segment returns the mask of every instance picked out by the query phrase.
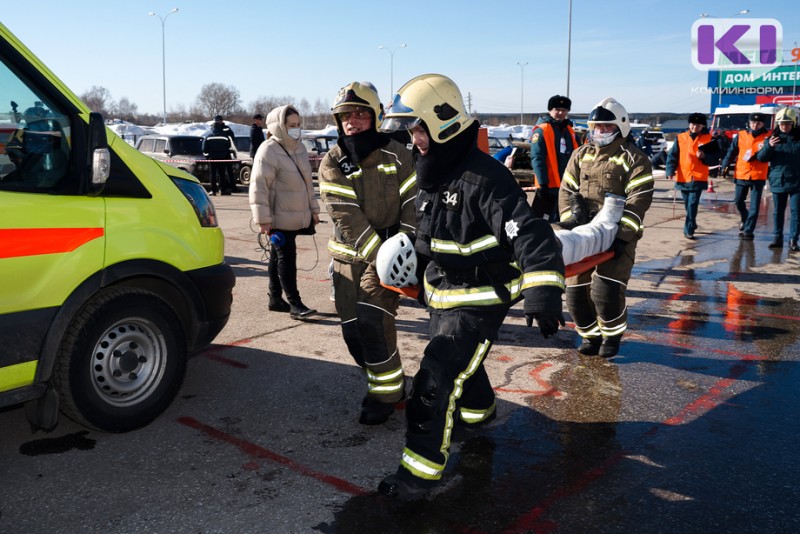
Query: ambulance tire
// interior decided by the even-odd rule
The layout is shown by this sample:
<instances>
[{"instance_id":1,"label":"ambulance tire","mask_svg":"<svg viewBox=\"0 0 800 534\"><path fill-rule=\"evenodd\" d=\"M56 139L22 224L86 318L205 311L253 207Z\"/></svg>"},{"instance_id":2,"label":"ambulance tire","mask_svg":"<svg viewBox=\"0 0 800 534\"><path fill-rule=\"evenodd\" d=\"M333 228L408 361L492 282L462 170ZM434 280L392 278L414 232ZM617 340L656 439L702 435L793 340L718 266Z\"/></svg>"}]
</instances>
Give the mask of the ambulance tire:
<instances>
[{"instance_id":1,"label":"ambulance tire","mask_svg":"<svg viewBox=\"0 0 800 534\"><path fill-rule=\"evenodd\" d=\"M134 288L111 288L100 293L82 308L70 325L60 348L54 375L56 387L62 399L61 409L68 417L85 426L107 432L124 432L144 426L160 415L171 404L182 383L186 372L187 354L184 330L180 321L170 305L155 293Z\"/></svg>"}]
</instances>

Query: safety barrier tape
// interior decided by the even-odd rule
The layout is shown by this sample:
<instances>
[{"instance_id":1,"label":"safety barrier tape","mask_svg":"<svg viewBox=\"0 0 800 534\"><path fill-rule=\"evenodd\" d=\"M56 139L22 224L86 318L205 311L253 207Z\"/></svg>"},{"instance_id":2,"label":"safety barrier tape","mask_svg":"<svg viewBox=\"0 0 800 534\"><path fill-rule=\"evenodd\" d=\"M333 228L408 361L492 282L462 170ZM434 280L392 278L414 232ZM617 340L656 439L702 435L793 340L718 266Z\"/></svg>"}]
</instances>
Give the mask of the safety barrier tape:
<instances>
[{"instance_id":1,"label":"safety barrier tape","mask_svg":"<svg viewBox=\"0 0 800 534\"><path fill-rule=\"evenodd\" d=\"M206 163L221 162L236 163L240 163L244 160L225 159L227 160L196 160L174 159L169 159L165 160L161 160L159 161L167 162L190 163Z\"/></svg>"}]
</instances>

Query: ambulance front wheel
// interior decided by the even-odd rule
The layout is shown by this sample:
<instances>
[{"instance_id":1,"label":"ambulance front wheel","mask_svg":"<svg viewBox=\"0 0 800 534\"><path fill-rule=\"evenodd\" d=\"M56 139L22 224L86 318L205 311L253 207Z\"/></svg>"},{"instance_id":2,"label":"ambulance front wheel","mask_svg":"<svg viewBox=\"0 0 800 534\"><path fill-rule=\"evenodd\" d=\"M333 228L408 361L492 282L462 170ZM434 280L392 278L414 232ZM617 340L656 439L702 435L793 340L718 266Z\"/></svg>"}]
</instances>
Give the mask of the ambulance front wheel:
<instances>
[{"instance_id":1,"label":"ambulance front wheel","mask_svg":"<svg viewBox=\"0 0 800 534\"><path fill-rule=\"evenodd\" d=\"M73 420L88 427L109 432L123 432L144 426L160 415L172 402L182 383L185 373L187 359L185 337L181 323L170 305L156 294L134 288L113 288L102 292L85 306L72 321L61 347L55 369L55 383L62 400L61 410Z\"/></svg>"}]
</instances>

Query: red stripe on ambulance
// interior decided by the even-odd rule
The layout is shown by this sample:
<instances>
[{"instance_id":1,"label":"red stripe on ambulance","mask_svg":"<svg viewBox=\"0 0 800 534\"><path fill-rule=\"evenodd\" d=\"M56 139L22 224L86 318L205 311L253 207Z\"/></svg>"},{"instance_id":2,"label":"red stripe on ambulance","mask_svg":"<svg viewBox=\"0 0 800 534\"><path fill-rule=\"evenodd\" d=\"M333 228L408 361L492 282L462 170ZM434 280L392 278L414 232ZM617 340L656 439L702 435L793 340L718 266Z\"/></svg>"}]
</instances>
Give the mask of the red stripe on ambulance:
<instances>
[{"instance_id":1,"label":"red stripe on ambulance","mask_svg":"<svg viewBox=\"0 0 800 534\"><path fill-rule=\"evenodd\" d=\"M0 258L10 258L71 252L83 245L104 235L104 230L101 226L96 228L36 228L14 229L0 229Z\"/></svg>"}]
</instances>

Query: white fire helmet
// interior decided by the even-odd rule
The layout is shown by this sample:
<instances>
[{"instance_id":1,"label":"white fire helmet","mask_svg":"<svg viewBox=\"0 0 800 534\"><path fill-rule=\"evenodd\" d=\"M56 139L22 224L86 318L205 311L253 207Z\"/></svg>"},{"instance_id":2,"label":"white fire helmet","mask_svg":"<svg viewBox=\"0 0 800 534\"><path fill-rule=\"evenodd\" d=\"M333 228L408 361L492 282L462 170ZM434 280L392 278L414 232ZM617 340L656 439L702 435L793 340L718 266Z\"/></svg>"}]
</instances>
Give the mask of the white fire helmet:
<instances>
[{"instance_id":1,"label":"white fire helmet","mask_svg":"<svg viewBox=\"0 0 800 534\"><path fill-rule=\"evenodd\" d=\"M401 288L415 285L419 282L416 275L417 263L417 256L412 242L408 235L401 232L386 240L379 248L376 259L376 269L380 280L383 284Z\"/></svg>"},{"instance_id":2,"label":"white fire helmet","mask_svg":"<svg viewBox=\"0 0 800 534\"><path fill-rule=\"evenodd\" d=\"M589 129L594 129L594 124L616 124L620 131L620 135L624 138L627 137L631 129L628 114L624 107L617 101L613 98L606 98L596 105L591 111L587 121Z\"/></svg>"}]
</instances>

